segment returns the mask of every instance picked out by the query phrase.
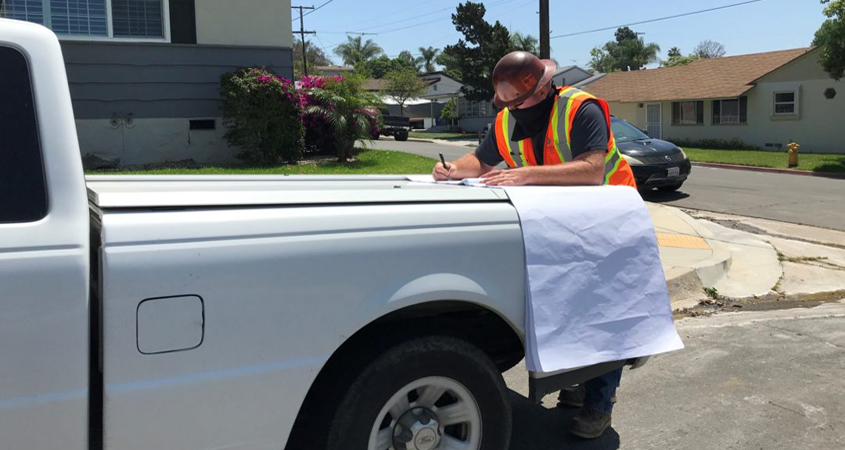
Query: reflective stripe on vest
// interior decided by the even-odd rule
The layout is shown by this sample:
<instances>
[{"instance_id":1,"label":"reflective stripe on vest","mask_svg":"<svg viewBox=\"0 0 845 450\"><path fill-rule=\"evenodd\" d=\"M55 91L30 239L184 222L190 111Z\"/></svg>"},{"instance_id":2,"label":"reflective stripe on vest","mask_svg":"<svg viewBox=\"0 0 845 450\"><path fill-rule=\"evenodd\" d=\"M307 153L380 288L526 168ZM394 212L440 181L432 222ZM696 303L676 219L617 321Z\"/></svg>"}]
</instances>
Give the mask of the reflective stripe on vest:
<instances>
[{"instance_id":1,"label":"reflective stripe on vest","mask_svg":"<svg viewBox=\"0 0 845 450\"><path fill-rule=\"evenodd\" d=\"M544 165L558 164L572 161L571 142L571 128L578 111L587 99L596 101L602 109L607 120L609 138L608 143L608 150L605 156L605 173L604 184L618 184L636 186L630 167L624 159L616 146L611 127L609 108L605 101L572 87L558 88L557 98L553 106L544 146ZM505 107L497 116L495 132L500 154L510 167L537 165L531 138L514 142L510 140L516 123L510 119L509 110ZM513 152L514 147L518 149L519 153ZM565 138L561 143L561 134Z\"/></svg>"}]
</instances>

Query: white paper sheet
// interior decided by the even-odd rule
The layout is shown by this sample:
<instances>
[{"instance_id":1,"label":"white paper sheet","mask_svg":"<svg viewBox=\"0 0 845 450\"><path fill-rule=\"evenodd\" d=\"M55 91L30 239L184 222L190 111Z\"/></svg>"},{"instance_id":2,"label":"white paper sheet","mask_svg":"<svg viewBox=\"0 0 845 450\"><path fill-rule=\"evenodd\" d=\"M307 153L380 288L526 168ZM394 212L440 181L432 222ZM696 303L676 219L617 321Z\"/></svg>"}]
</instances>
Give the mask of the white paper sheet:
<instances>
[{"instance_id":1,"label":"white paper sheet","mask_svg":"<svg viewBox=\"0 0 845 450\"><path fill-rule=\"evenodd\" d=\"M525 244L527 278L526 329L527 337L526 361L529 371L549 372L661 353L684 348L675 329L654 229L646 208L637 191L628 187L604 186L600 187L510 187L504 188L519 213Z\"/></svg>"},{"instance_id":2,"label":"white paper sheet","mask_svg":"<svg viewBox=\"0 0 845 450\"><path fill-rule=\"evenodd\" d=\"M482 178L467 178L460 180L437 181L431 175L410 175L406 177L413 183L436 184L454 185L477 186L486 186Z\"/></svg>"}]
</instances>

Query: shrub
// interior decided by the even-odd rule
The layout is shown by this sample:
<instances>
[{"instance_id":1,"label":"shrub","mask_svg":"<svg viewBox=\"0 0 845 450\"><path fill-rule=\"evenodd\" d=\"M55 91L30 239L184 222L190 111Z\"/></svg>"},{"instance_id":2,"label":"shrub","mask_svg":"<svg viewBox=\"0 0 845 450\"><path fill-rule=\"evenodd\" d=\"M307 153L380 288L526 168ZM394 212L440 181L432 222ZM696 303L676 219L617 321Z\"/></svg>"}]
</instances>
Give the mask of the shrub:
<instances>
[{"instance_id":1,"label":"shrub","mask_svg":"<svg viewBox=\"0 0 845 450\"><path fill-rule=\"evenodd\" d=\"M748 144L741 140L735 138L730 140L712 139L693 140L691 139L679 139L667 138L667 140L682 148L720 149L723 150L760 150L760 148L754 145Z\"/></svg>"},{"instance_id":2,"label":"shrub","mask_svg":"<svg viewBox=\"0 0 845 450\"><path fill-rule=\"evenodd\" d=\"M313 114L303 113L302 118L304 129L304 150L309 153L323 155L336 154L334 132L332 126L324 116L317 114ZM310 90L314 88L325 88L327 78L318 76L308 77L302 76L300 82L300 94L304 111L310 106L318 105L318 101L309 95ZM334 77L338 81L341 77Z\"/></svg>"},{"instance_id":3,"label":"shrub","mask_svg":"<svg viewBox=\"0 0 845 450\"><path fill-rule=\"evenodd\" d=\"M291 80L282 78L265 69L255 67L240 69L233 73L224 74L221 78L221 93L224 98L223 103L224 125L228 128L224 137L230 145L237 147L242 151L236 156L248 162L265 165L275 165L281 162L293 163L301 159L303 142L303 129L299 94Z\"/></svg>"},{"instance_id":4,"label":"shrub","mask_svg":"<svg viewBox=\"0 0 845 450\"><path fill-rule=\"evenodd\" d=\"M373 127L378 125L374 108L378 103L378 99L375 95L365 91L361 88L362 80L355 77L336 77L323 80L322 87L313 86L304 93L307 104L304 108L304 112L307 117L317 117L329 124L336 154L341 161L346 161L354 155L355 144L359 140L370 140L373 136Z\"/></svg>"}]
</instances>

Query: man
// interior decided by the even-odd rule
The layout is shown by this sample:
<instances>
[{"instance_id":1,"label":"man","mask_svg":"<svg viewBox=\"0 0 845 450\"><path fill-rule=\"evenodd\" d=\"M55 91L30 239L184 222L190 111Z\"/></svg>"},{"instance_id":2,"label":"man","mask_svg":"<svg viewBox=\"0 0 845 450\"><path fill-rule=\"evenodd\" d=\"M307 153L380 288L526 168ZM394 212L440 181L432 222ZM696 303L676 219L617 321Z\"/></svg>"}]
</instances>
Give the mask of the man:
<instances>
[{"instance_id":1,"label":"man","mask_svg":"<svg viewBox=\"0 0 845 450\"><path fill-rule=\"evenodd\" d=\"M494 104L502 110L498 113L495 124L478 148L446 166L438 161L433 170L434 178L440 180L482 177L486 184L494 186L539 185L595 185L610 184L637 187L632 171L617 149L611 132L609 110L606 102L572 87L555 88L551 81L557 67L551 60L541 60L528 52L513 52L500 59L493 72ZM610 425L615 393L620 381L622 368L588 381L582 386L562 390L558 404L581 407L571 423L570 432L583 438L598 438ZM495 166L504 161L509 166L509 170L494 170Z\"/></svg>"}]
</instances>

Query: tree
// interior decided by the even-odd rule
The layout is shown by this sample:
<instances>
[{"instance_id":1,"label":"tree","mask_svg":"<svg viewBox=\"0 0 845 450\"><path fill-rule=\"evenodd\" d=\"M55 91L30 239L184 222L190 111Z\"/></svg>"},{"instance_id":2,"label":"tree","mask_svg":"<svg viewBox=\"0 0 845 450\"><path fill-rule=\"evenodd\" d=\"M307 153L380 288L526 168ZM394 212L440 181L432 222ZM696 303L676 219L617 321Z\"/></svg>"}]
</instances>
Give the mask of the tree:
<instances>
[{"instance_id":1,"label":"tree","mask_svg":"<svg viewBox=\"0 0 845 450\"><path fill-rule=\"evenodd\" d=\"M311 75L319 74L314 68L318 66L324 66L331 65L332 62L322 49L310 43L306 47L306 56L309 73ZM295 78L300 78L303 72L303 67L302 54L303 48L302 41L294 37L293 44L293 57Z\"/></svg>"},{"instance_id":2,"label":"tree","mask_svg":"<svg viewBox=\"0 0 845 450\"><path fill-rule=\"evenodd\" d=\"M510 34L506 27L497 21L493 25L483 20L486 10L483 4L468 1L457 6L456 13L452 15L452 21L457 31L463 34L464 38L457 43L446 47L443 52L453 58L461 75L461 80L464 84L462 91L467 99L471 101L491 100L494 93L492 86L492 72L499 59L511 51L511 43Z\"/></svg>"},{"instance_id":3,"label":"tree","mask_svg":"<svg viewBox=\"0 0 845 450\"><path fill-rule=\"evenodd\" d=\"M668 60L660 62L663 67L671 67L689 64L690 63L700 58L694 54L684 56L681 51L678 47L673 47L667 52Z\"/></svg>"},{"instance_id":4,"label":"tree","mask_svg":"<svg viewBox=\"0 0 845 450\"><path fill-rule=\"evenodd\" d=\"M385 55L355 64L355 72L366 78L382 79L391 71L405 68L407 69L416 70L416 64L404 58L399 57L391 59Z\"/></svg>"},{"instance_id":5,"label":"tree","mask_svg":"<svg viewBox=\"0 0 845 450\"><path fill-rule=\"evenodd\" d=\"M589 69L595 74L602 73L608 73L618 71L615 66L613 59L607 51L599 47L594 47L591 51L591 56L592 58L588 65Z\"/></svg>"},{"instance_id":6,"label":"tree","mask_svg":"<svg viewBox=\"0 0 845 450\"><path fill-rule=\"evenodd\" d=\"M430 46L428 48L422 47L418 49L421 55L417 60L417 62L422 64L423 67L427 73L434 72L435 68L434 63L440 54L440 50Z\"/></svg>"},{"instance_id":7,"label":"tree","mask_svg":"<svg viewBox=\"0 0 845 450\"><path fill-rule=\"evenodd\" d=\"M813 45L821 47L821 53L819 61L824 70L829 73L831 77L838 81L845 76L845 0L821 0L822 4L827 4L823 12L828 18L822 25L820 29L816 32Z\"/></svg>"},{"instance_id":8,"label":"tree","mask_svg":"<svg viewBox=\"0 0 845 450\"><path fill-rule=\"evenodd\" d=\"M646 44L643 39L639 38L635 32L628 27L618 28L615 34L616 41L611 41L605 44L604 49L610 56L612 60L613 68L617 70L626 71L641 70L647 64L658 61L657 55L660 50L659 45L652 43Z\"/></svg>"},{"instance_id":9,"label":"tree","mask_svg":"<svg viewBox=\"0 0 845 450\"><path fill-rule=\"evenodd\" d=\"M392 98L400 107L400 115L403 115L404 104L411 98L415 98L426 92L426 84L421 80L417 71L406 68L404 69L394 70L388 73L384 78L385 82L382 92L385 96Z\"/></svg>"},{"instance_id":10,"label":"tree","mask_svg":"<svg viewBox=\"0 0 845 450\"><path fill-rule=\"evenodd\" d=\"M462 79L462 74L460 70L460 64L458 60L454 57L444 52L442 52L435 57L435 62L439 65L444 67L443 71L447 75L459 81L463 80Z\"/></svg>"},{"instance_id":11,"label":"tree","mask_svg":"<svg viewBox=\"0 0 845 450\"><path fill-rule=\"evenodd\" d=\"M363 43L361 35L356 37L347 36L348 41L337 46L334 51L336 54L342 58L344 64L348 66L355 66L360 63L375 58L383 53L383 49L370 39Z\"/></svg>"},{"instance_id":12,"label":"tree","mask_svg":"<svg viewBox=\"0 0 845 450\"><path fill-rule=\"evenodd\" d=\"M535 54L539 53L538 48L539 43L537 38L527 34L523 35L519 32L514 32L511 36L511 45L513 51L524 51L529 52Z\"/></svg>"},{"instance_id":13,"label":"tree","mask_svg":"<svg viewBox=\"0 0 845 450\"><path fill-rule=\"evenodd\" d=\"M409 50L403 50L396 58L406 63L408 67L412 67L419 72L423 65L421 61L413 56Z\"/></svg>"},{"instance_id":14,"label":"tree","mask_svg":"<svg viewBox=\"0 0 845 450\"><path fill-rule=\"evenodd\" d=\"M693 51L693 54L699 58L703 59L718 58L723 57L726 53L724 45L715 41L709 40L705 40L698 44Z\"/></svg>"},{"instance_id":15,"label":"tree","mask_svg":"<svg viewBox=\"0 0 845 450\"><path fill-rule=\"evenodd\" d=\"M322 88L312 88L308 92L311 104L303 110L306 115L317 115L325 118L332 128L334 132L335 143L339 160L344 163L354 154L356 142L361 139L371 139L371 128L373 124L371 120L371 112L379 102L374 94L364 91L361 87L362 79L355 77L342 77L337 80L331 78L326 80L326 85Z\"/></svg>"},{"instance_id":16,"label":"tree","mask_svg":"<svg viewBox=\"0 0 845 450\"><path fill-rule=\"evenodd\" d=\"M459 117L458 110L457 99L453 97L446 103L441 111L440 118L445 121L448 121L450 130L451 130L455 119L456 121Z\"/></svg>"}]
</instances>

